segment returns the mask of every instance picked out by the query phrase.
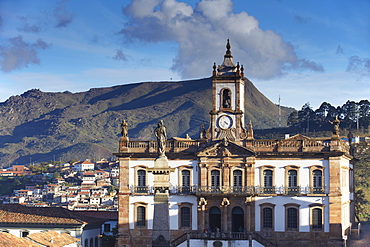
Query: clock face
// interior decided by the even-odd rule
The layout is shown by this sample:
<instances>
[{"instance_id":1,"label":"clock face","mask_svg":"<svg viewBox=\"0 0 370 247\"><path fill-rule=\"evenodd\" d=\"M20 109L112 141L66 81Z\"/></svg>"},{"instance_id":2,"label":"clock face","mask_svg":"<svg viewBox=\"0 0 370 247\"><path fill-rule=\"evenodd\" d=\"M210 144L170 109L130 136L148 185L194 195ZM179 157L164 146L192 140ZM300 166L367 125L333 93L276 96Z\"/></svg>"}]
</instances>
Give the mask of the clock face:
<instances>
[{"instance_id":1,"label":"clock face","mask_svg":"<svg viewBox=\"0 0 370 247\"><path fill-rule=\"evenodd\" d=\"M233 123L233 121L231 117L226 115L225 115L218 117L218 123L219 127L223 129L227 129L231 127Z\"/></svg>"}]
</instances>

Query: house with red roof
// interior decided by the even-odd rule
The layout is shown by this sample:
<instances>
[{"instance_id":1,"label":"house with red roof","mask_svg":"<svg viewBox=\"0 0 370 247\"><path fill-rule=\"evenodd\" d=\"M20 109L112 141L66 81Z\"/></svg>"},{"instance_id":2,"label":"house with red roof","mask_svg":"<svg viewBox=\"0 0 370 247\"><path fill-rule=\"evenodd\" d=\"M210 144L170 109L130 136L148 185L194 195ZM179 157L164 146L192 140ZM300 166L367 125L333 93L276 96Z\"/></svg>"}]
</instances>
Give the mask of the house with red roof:
<instances>
[{"instance_id":1,"label":"house with red roof","mask_svg":"<svg viewBox=\"0 0 370 247\"><path fill-rule=\"evenodd\" d=\"M101 236L102 232L101 227L107 220L82 214L59 207L33 207L16 204L2 204L0 207L0 232L3 232L11 234L16 237L24 239L28 237L37 242L39 238L36 233L54 231L59 234L65 233L74 238L79 239L73 242L78 243L78 246L101 246ZM26 246L13 244L5 246ZM57 246L55 245L43 245L46 246ZM34 233L35 238L31 238ZM47 239L51 240L50 235ZM0 235L0 244L2 240ZM55 236L53 240L57 240ZM30 243L28 246L32 246Z\"/></svg>"}]
</instances>

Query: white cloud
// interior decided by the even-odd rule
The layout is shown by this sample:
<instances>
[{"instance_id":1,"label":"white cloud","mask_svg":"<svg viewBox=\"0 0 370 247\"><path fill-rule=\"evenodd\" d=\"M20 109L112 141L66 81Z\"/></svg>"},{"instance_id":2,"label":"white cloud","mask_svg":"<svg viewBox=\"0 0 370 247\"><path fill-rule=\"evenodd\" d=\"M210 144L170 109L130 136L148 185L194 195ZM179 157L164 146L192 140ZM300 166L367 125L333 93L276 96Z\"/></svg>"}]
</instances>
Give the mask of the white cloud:
<instances>
[{"instance_id":1,"label":"white cloud","mask_svg":"<svg viewBox=\"0 0 370 247\"><path fill-rule=\"evenodd\" d=\"M363 58L356 56L352 56L349 58L349 62L346 71L358 74L362 76L370 76L370 59L368 58Z\"/></svg>"},{"instance_id":2,"label":"white cloud","mask_svg":"<svg viewBox=\"0 0 370 247\"><path fill-rule=\"evenodd\" d=\"M233 54L239 56L234 59L244 64L246 73L249 77L270 79L279 76L290 70L309 70L320 72L324 70L322 66L303 58L297 56L292 45L284 41L280 35L270 30L261 30L258 20L244 11L239 13L233 13L233 2L229 0L201 0L195 9L185 3L169 0L157 1L141 0L135 0L124 9L123 13L130 18L130 23L127 23L120 33L124 35L126 39L132 40L136 39L145 42L175 41L179 44L177 54L173 61L172 70L179 73L184 78L205 77L211 74L213 62L220 63L225 50L226 39L230 37Z\"/></svg>"},{"instance_id":3,"label":"white cloud","mask_svg":"<svg viewBox=\"0 0 370 247\"><path fill-rule=\"evenodd\" d=\"M40 62L37 52L41 49L45 49L50 46L39 38L35 43L31 44L27 43L23 40L22 36L18 36L13 38L8 39L6 43L0 45L0 67L3 72L8 72L25 67L28 67L29 64L39 64Z\"/></svg>"},{"instance_id":4,"label":"white cloud","mask_svg":"<svg viewBox=\"0 0 370 247\"><path fill-rule=\"evenodd\" d=\"M299 109L308 101L312 107L316 109L324 102L328 102L335 106L341 106L348 100L352 100L358 102L363 99L368 99L368 95L370 95L370 88L366 79L355 74L346 72L331 72L333 73L317 74L312 74L308 76L304 74L296 73L291 73L283 78L279 78L271 80L253 80L254 85L268 98L276 104L280 95L281 99L281 105L292 107ZM351 88L347 90L349 81L351 84ZM356 88L356 90L351 90L352 88Z\"/></svg>"}]
</instances>

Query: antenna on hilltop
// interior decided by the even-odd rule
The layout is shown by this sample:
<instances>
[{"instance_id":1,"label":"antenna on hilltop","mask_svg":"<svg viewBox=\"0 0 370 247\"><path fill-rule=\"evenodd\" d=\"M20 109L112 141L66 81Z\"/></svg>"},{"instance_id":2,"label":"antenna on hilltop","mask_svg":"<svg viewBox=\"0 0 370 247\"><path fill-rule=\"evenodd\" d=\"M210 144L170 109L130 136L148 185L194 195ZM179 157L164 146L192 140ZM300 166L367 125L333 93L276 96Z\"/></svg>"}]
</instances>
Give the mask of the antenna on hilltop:
<instances>
[{"instance_id":1,"label":"antenna on hilltop","mask_svg":"<svg viewBox=\"0 0 370 247\"><path fill-rule=\"evenodd\" d=\"M279 94L278 105L278 126L280 129L281 125L281 108L280 103L281 99Z\"/></svg>"}]
</instances>

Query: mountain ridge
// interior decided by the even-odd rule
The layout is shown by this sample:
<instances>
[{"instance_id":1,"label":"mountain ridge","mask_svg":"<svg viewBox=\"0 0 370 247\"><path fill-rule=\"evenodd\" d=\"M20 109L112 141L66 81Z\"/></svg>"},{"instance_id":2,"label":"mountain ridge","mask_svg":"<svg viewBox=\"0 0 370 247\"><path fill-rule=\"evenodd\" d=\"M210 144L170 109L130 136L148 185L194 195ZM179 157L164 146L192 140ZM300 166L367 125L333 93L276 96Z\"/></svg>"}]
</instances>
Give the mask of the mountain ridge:
<instances>
[{"instance_id":1,"label":"mountain ridge","mask_svg":"<svg viewBox=\"0 0 370 247\"><path fill-rule=\"evenodd\" d=\"M68 160L73 153L76 159L94 158L99 159L117 151L121 122L124 118L129 125L129 137L133 140L154 140L153 130L160 119L164 121L169 137L190 135L194 139L198 138L202 121L208 126L211 107L212 82L210 78L182 81L144 82L98 88L92 88L85 92L72 93L67 91L63 92L43 92L38 89L32 89L18 96L12 96L4 102L0 103L0 164L7 165L13 163L27 163L54 160ZM278 126L278 107L263 95L250 81L246 79L246 110L245 115L247 123L251 120L255 128L269 128ZM287 117L294 108L282 107L282 118L285 122ZM78 144L85 145L90 144L86 149L88 153L71 148Z\"/></svg>"}]
</instances>

